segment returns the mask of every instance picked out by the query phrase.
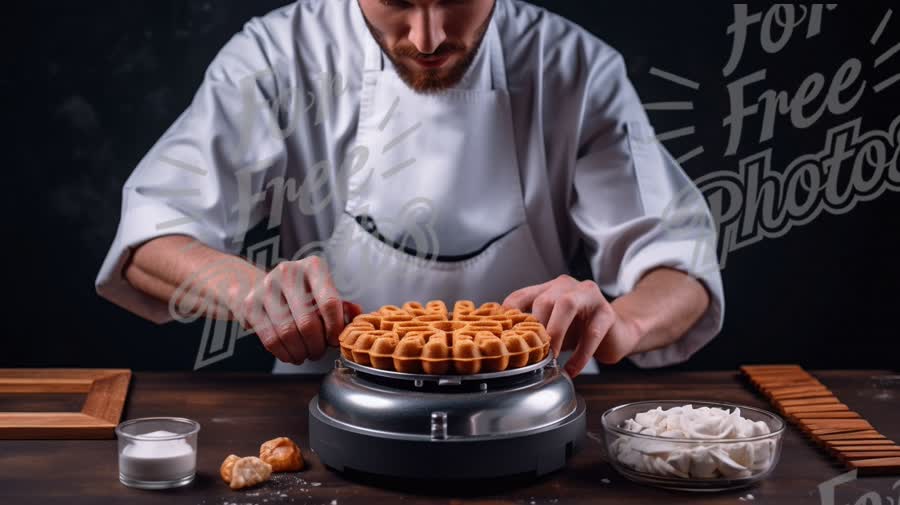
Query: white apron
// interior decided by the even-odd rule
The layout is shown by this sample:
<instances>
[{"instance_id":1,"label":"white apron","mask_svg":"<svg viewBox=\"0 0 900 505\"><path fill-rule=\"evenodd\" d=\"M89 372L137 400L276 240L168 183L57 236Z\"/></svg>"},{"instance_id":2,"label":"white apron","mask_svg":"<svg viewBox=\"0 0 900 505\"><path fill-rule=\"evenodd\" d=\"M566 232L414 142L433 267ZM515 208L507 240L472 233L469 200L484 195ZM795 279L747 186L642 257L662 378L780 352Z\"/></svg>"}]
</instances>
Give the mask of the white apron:
<instances>
[{"instance_id":1,"label":"white apron","mask_svg":"<svg viewBox=\"0 0 900 505\"><path fill-rule=\"evenodd\" d=\"M547 281L552 274L542 259L527 222L502 51L495 23L492 19L483 40L491 74L493 90L450 90L437 95L412 92L392 68L384 69L382 50L367 32L357 142L373 153L366 168L349 175L347 205L323 251L341 296L362 305L364 311L373 311L384 305L441 298L449 305L457 299L470 299L478 303L503 300L513 290ZM276 361L274 373L315 373L329 371L339 352L331 348L323 359L297 366Z\"/></svg>"}]
</instances>

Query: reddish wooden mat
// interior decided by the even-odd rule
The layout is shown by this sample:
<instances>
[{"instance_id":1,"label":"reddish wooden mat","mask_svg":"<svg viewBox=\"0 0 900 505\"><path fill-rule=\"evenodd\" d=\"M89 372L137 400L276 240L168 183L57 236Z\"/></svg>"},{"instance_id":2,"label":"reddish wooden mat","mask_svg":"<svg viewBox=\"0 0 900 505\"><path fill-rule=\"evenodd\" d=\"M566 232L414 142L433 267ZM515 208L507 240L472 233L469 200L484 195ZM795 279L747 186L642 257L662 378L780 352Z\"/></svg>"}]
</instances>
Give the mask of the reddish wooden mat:
<instances>
[{"instance_id":1,"label":"reddish wooden mat","mask_svg":"<svg viewBox=\"0 0 900 505\"><path fill-rule=\"evenodd\" d=\"M758 390L764 394L780 413L850 469L858 469L860 475L900 475L900 446L877 432L871 424L843 403L826 387L813 376L798 365L746 365L739 368L742 372Z\"/></svg>"}]
</instances>

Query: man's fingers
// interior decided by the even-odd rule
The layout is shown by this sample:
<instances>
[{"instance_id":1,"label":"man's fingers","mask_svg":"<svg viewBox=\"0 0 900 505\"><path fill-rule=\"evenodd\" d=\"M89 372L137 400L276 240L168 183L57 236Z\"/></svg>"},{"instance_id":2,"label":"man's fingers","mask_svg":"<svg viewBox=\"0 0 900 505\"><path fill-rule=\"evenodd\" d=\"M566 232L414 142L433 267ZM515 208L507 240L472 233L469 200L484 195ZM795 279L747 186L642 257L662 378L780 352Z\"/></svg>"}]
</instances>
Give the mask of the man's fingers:
<instances>
[{"instance_id":1,"label":"man's fingers","mask_svg":"<svg viewBox=\"0 0 900 505\"><path fill-rule=\"evenodd\" d=\"M343 303L345 322L349 322L353 320L358 315L362 314L363 310L361 306L355 303L347 301L344 301Z\"/></svg>"},{"instance_id":2,"label":"man's fingers","mask_svg":"<svg viewBox=\"0 0 900 505\"><path fill-rule=\"evenodd\" d=\"M594 331L587 331L578 342L574 351L565 366L565 370L572 378L576 377L587 364L602 341L606 334L598 330Z\"/></svg>"},{"instance_id":3,"label":"man's fingers","mask_svg":"<svg viewBox=\"0 0 900 505\"><path fill-rule=\"evenodd\" d=\"M254 290L245 297L241 303L240 315L239 319L243 327L256 333L264 347L279 360L285 363L293 363L294 359L283 346L266 312L264 305L265 292Z\"/></svg>"},{"instance_id":4,"label":"man's fingers","mask_svg":"<svg viewBox=\"0 0 900 505\"><path fill-rule=\"evenodd\" d=\"M573 378L577 376L590 360L609 332L615 321L615 314L609 303L604 303L595 310L591 320L587 326L585 334L581 336L572 355L566 364L565 369L568 374Z\"/></svg>"},{"instance_id":5,"label":"man's fingers","mask_svg":"<svg viewBox=\"0 0 900 505\"><path fill-rule=\"evenodd\" d=\"M554 281L546 287L547 288L536 297L533 302L531 311L535 318L545 326L549 325L552 312L558 300L566 293L571 290L571 286L566 283Z\"/></svg>"},{"instance_id":6,"label":"man's fingers","mask_svg":"<svg viewBox=\"0 0 900 505\"><path fill-rule=\"evenodd\" d=\"M598 302L576 290L563 293L556 299L554 304L546 326L547 332L551 339L551 346L555 356L559 356L560 351L565 339L567 333L574 319L580 314L585 314L592 310L596 306Z\"/></svg>"},{"instance_id":7,"label":"man's fingers","mask_svg":"<svg viewBox=\"0 0 900 505\"><path fill-rule=\"evenodd\" d=\"M308 358L315 360L320 359L324 354L326 346L326 340L324 327L320 318L317 312L313 310L301 316L297 319L297 324L308 352Z\"/></svg>"},{"instance_id":8,"label":"man's fingers","mask_svg":"<svg viewBox=\"0 0 900 505\"><path fill-rule=\"evenodd\" d=\"M508 295L502 304L504 308L511 309L517 309L526 312L530 312L532 308L532 304L537 296L543 292L552 281L519 289Z\"/></svg>"},{"instance_id":9,"label":"man's fingers","mask_svg":"<svg viewBox=\"0 0 900 505\"><path fill-rule=\"evenodd\" d=\"M324 353L324 331L313 301L312 294L308 292L305 270L297 263L282 263L274 274L279 275L274 282L280 283L282 294L290 310L290 321L296 328L298 332L297 338L306 358L319 359ZM289 348L294 353L294 347Z\"/></svg>"},{"instance_id":10,"label":"man's fingers","mask_svg":"<svg viewBox=\"0 0 900 505\"><path fill-rule=\"evenodd\" d=\"M264 304L266 309L267 314L277 336L281 343L293 359L292 363L297 364L303 363L308 358L308 352L295 319L287 301L280 291L266 297Z\"/></svg>"},{"instance_id":11,"label":"man's fingers","mask_svg":"<svg viewBox=\"0 0 900 505\"><path fill-rule=\"evenodd\" d=\"M338 346L338 337L345 325L344 320L344 305L341 300L340 295L334 285L326 261L314 256L305 260L305 266L306 280L324 324L324 331L329 343L333 346Z\"/></svg>"},{"instance_id":12,"label":"man's fingers","mask_svg":"<svg viewBox=\"0 0 900 505\"><path fill-rule=\"evenodd\" d=\"M606 303L602 294L595 284L589 281L585 281L578 284L573 288L568 286L555 300L546 327L551 338L554 354L558 356L566 339L573 321L577 318L583 319L590 316L597 308Z\"/></svg>"},{"instance_id":13,"label":"man's fingers","mask_svg":"<svg viewBox=\"0 0 900 505\"><path fill-rule=\"evenodd\" d=\"M266 350L273 354L276 358L285 363L293 363L294 359L282 344L271 323L262 310L247 312L245 318L246 326L255 332Z\"/></svg>"}]
</instances>

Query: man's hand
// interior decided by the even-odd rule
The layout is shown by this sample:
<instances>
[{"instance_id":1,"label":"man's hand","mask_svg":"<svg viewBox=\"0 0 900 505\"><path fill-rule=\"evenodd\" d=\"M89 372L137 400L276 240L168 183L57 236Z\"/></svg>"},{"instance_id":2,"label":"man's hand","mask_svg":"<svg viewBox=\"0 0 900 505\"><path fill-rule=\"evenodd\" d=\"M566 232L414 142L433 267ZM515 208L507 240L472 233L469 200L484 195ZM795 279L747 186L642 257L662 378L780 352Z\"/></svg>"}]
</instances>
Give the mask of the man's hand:
<instances>
[{"instance_id":1,"label":"man's hand","mask_svg":"<svg viewBox=\"0 0 900 505\"><path fill-rule=\"evenodd\" d=\"M645 273L631 291L610 303L604 298L597 285L591 281L580 282L566 275L543 284L527 287L512 293L504 302L504 306L532 312L546 327L552 339L553 351L557 356L560 349L575 346L575 351L566 366L567 372L574 377L582 370L592 355L605 364L615 363L632 354L646 352L673 344L685 335L707 310L710 304L710 295L702 283L688 274L672 268L658 267Z\"/></svg>"},{"instance_id":2,"label":"man's hand","mask_svg":"<svg viewBox=\"0 0 900 505\"><path fill-rule=\"evenodd\" d=\"M334 285L326 262L319 257L313 256L298 261L282 262L252 286L249 292L233 292L232 296L235 300L232 311L235 317L244 327L255 331L266 349L284 363L302 364L306 359L316 360L324 356L326 345L337 346L339 335L345 326L345 322L360 314L362 310L358 305L342 300Z\"/></svg>"},{"instance_id":3,"label":"man's hand","mask_svg":"<svg viewBox=\"0 0 900 505\"><path fill-rule=\"evenodd\" d=\"M618 362L632 352L640 338L638 326L632 319L616 312L613 306L606 300L596 283L592 281L579 281L567 275L562 275L554 280L515 291L504 300L503 306L531 312L546 327L551 339L551 349L557 357L561 349L575 347L575 351L566 365L566 371L573 377L577 376L593 355L600 361L609 364Z\"/></svg>"},{"instance_id":4,"label":"man's hand","mask_svg":"<svg viewBox=\"0 0 900 505\"><path fill-rule=\"evenodd\" d=\"M213 249L191 237L180 235L168 235L153 239L137 247L123 270L126 279L139 290L170 305L170 310L189 316L196 315L237 320L245 327L256 332L266 349L283 362L299 364L308 359L319 359L325 352L326 343L337 347L339 335L347 321L361 313L361 306L341 300L334 286L326 261L314 256L299 261L283 262L268 273L242 258Z\"/></svg>"}]
</instances>

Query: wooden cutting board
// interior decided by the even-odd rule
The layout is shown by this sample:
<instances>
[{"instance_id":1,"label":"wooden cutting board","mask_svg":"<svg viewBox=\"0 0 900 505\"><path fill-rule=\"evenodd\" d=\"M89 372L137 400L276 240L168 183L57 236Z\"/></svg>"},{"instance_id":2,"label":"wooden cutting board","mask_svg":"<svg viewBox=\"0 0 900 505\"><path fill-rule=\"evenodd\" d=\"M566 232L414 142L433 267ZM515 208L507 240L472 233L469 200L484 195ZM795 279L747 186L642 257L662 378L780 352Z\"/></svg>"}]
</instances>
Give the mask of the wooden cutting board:
<instances>
[{"instance_id":1,"label":"wooden cutting board","mask_svg":"<svg viewBox=\"0 0 900 505\"><path fill-rule=\"evenodd\" d=\"M85 394L85 399L80 412L0 412L0 439L110 439L115 437L114 430L120 419L124 407L132 372L127 369L0 369L0 395L13 398L17 395Z\"/></svg>"}]
</instances>

